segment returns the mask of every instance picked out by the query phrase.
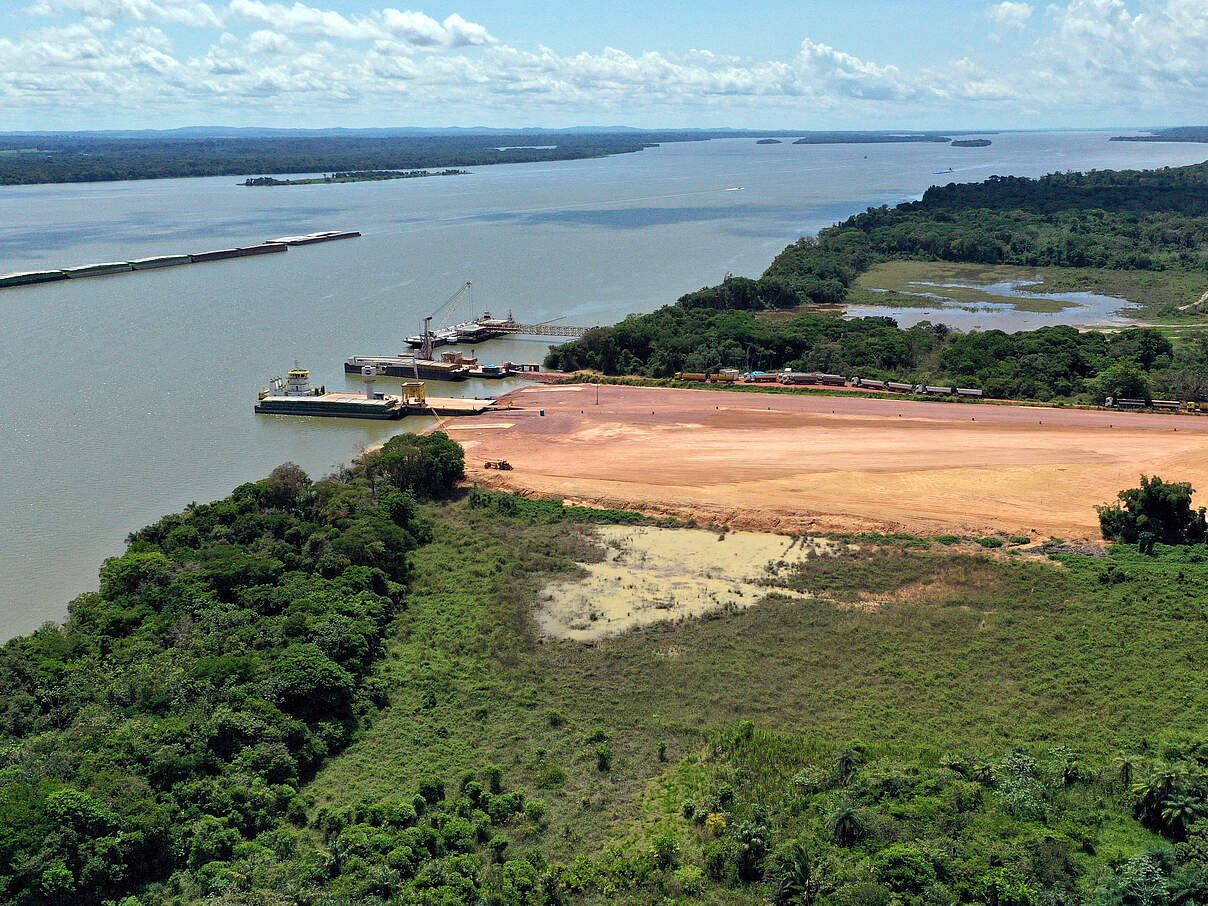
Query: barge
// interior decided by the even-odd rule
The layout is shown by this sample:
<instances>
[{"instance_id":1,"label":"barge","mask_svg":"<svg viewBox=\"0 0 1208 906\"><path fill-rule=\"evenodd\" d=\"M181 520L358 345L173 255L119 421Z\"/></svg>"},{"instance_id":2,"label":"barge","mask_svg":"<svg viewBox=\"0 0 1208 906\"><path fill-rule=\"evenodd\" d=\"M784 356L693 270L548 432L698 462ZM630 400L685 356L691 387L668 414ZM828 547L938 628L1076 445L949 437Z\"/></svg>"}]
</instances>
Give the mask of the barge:
<instances>
[{"instance_id":1,"label":"barge","mask_svg":"<svg viewBox=\"0 0 1208 906\"><path fill-rule=\"evenodd\" d=\"M66 279L67 275L63 270L53 270L49 271L29 271L8 273L0 275L0 287L18 286L49 282Z\"/></svg>"},{"instance_id":2,"label":"barge","mask_svg":"<svg viewBox=\"0 0 1208 906\"><path fill-rule=\"evenodd\" d=\"M297 246L344 239L361 237L360 231L352 231L325 231L294 236L282 237L269 242L276 244L283 244L289 246Z\"/></svg>"},{"instance_id":3,"label":"barge","mask_svg":"<svg viewBox=\"0 0 1208 906\"><path fill-rule=\"evenodd\" d=\"M192 260L188 254L164 255L148 257L133 260L129 262L133 270L143 270L187 264Z\"/></svg>"},{"instance_id":4,"label":"barge","mask_svg":"<svg viewBox=\"0 0 1208 906\"><path fill-rule=\"evenodd\" d=\"M399 396L374 392L374 384L379 372L374 365L364 365L360 371L365 381L365 393L329 392L322 386L315 388L310 385L308 370L296 367L288 372L288 379L275 378L260 393L254 411L259 414L336 417L387 420L401 419L409 415L449 416L478 414L494 406L496 401L492 399L429 397L423 382L404 382Z\"/></svg>"},{"instance_id":5,"label":"barge","mask_svg":"<svg viewBox=\"0 0 1208 906\"><path fill-rule=\"evenodd\" d=\"M66 268L62 272L69 278L77 278L109 275L133 270L132 264L128 262L112 262Z\"/></svg>"},{"instance_id":6,"label":"barge","mask_svg":"<svg viewBox=\"0 0 1208 906\"><path fill-rule=\"evenodd\" d=\"M267 242L260 245L216 250L206 252L189 254L189 258L195 263L273 253L281 253L287 251L288 246L282 243Z\"/></svg>"},{"instance_id":7,"label":"barge","mask_svg":"<svg viewBox=\"0 0 1208 906\"><path fill-rule=\"evenodd\" d=\"M365 393L327 392L325 387L310 387L309 370L296 368L289 371L285 382L278 378L273 379L268 387L260 392L254 411L260 414L276 414L300 416L321 416L386 420L403 418L407 413L407 408L401 398L373 392L373 380L367 379Z\"/></svg>"},{"instance_id":8,"label":"barge","mask_svg":"<svg viewBox=\"0 0 1208 906\"><path fill-rule=\"evenodd\" d=\"M470 367L446 361L437 361L421 358L415 355L400 355L398 356L351 356L345 361L344 368L345 373L355 374L362 373L365 366L373 366L378 376L420 380L463 381L470 376Z\"/></svg>"}]
</instances>

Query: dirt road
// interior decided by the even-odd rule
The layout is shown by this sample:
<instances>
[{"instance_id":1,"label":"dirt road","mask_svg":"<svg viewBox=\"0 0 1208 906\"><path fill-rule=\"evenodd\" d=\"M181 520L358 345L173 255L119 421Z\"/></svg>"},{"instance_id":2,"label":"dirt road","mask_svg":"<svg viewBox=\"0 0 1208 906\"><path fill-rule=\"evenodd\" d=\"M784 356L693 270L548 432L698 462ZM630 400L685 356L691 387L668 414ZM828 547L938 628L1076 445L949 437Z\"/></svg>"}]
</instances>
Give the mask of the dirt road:
<instances>
[{"instance_id":1,"label":"dirt road","mask_svg":"<svg viewBox=\"0 0 1208 906\"><path fill-rule=\"evenodd\" d=\"M527 387L506 397L520 409L445 421L444 428L466 448L469 477L482 485L725 523L737 528L827 531L899 530L921 533L985 534L994 531L1088 539L1099 537L1094 505L1113 499L1120 488L1134 486L1141 472L1188 481L1208 493L1208 417L855 398L600 386L598 406L595 386ZM483 470L484 460L509 460L513 471Z\"/></svg>"}]
</instances>

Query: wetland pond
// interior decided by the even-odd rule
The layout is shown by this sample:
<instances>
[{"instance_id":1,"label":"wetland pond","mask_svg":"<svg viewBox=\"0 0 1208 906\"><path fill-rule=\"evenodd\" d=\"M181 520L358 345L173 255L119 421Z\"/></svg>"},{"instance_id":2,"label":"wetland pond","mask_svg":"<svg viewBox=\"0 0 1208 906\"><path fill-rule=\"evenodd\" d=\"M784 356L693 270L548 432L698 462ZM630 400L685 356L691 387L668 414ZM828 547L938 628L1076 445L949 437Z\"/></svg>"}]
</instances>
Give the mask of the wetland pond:
<instances>
[{"instance_id":1,"label":"wetland pond","mask_svg":"<svg viewBox=\"0 0 1208 906\"><path fill-rule=\"evenodd\" d=\"M1079 327L1135 326L1139 304L1120 297L1091 292L1040 292L1034 288L1046 285L1043 269L1017 266L992 266L910 261L890 261L876 267L859 277L859 303L846 305L843 310L848 317L892 316L903 328L925 321L943 323L957 330L999 330L1014 332L1061 324Z\"/></svg>"}]
</instances>

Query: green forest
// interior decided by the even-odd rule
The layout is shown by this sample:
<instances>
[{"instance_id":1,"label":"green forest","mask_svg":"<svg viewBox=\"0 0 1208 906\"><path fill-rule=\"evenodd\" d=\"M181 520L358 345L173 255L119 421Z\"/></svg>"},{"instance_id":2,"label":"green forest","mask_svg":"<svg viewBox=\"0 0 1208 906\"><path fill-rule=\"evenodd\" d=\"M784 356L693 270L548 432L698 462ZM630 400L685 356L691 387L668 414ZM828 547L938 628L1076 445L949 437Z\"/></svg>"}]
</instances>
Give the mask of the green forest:
<instances>
[{"instance_id":1,"label":"green forest","mask_svg":"<svg viewBox=\"0 0 1208 906\"><path fill-rule=\"evenodd\" d=\"M0 648L0 897L8 904L231 904L342 906L569 904L822 904L826 906L1188 906L1208 900L1208 752L1201 719L1208 697L1195 665L1206 657L1204 515L1186 514L1190 488L1154 480L1120 496L1125 514L1174 512L1195 537L1160 536L1144 554L1133 543L1111 546L1106 556L973 552L957 538L859 537L859 547L768 573L766 598L755 608L654 626L596 646L538 640L531 613L543 584L603 555L589 523L649 521L626 511L597 511L481 490L455 491L464 469L459 446L442 434L396 437L381 452L318 482L289 464L213 503L194 505L131 535L126 552L101 566L99 590L72 601L69 618Z\"/></svg>"},{"instance_id":2,"label":"green forest","mask_svg":"<svg viewBox=\"0 0 1208 906\"><path fill-rule=\"evenodd\" d=\"M619 134L515 135L345 137L337 136L217 137L114 137L84 134L58 134L46 136L0 136L0 185L214 176L367 171L405 171L501 163L577 159L640 151L659 139Z\"/></svg>"},{"instance_id":3,"label":"green forest","mask_svg":"<svg viewBox=\"0 0 1208 906\"><path fill-rule=\"evenodd\" d=\"M807 312L771 320L766 313L845 302L857 276L880 261L899 259L1103 269L1097 275L1145 271L1202 278L1208 290L1208 164L1158 170L1053 174L1039 179L993 177L983 183L931 187L921 201L869 210L784 249L758 279L728 276L721 284L692 292L651 314L635 316L552 350L546 362L553 368L668 377L678 371L703 371L729 367L751 370L810 370L929 383L961 383L983 388L989 395L1021 399L1101 401L1103 395L1190 399L1202 398L1208 388L1208 347L1201 336L1172 343L1155 329L1139 328L1108 335L1055 327L1011 334L996 330L956 333L939 324L924 323L904 331L887 318L840 319L837 315ZM1200 318L1168 301L1146 313L1174 319Z\"/></svg>"}]
</instances>

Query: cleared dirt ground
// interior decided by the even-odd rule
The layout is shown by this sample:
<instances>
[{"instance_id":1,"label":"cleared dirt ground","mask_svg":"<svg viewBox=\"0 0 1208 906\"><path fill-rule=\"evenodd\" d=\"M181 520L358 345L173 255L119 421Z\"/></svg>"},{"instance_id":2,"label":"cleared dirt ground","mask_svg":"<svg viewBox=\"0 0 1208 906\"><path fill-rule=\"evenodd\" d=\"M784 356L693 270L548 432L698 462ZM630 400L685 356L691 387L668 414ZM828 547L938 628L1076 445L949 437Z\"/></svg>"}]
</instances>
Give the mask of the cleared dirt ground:
<instances>
[{"instance_id":1,"label":"cleared dirt ground","mask_svg":"<svg viewBox=\"0 0 1208 906\"><path fill-rule=\"evenodd\" d=\"M1094 505L1113 499L1119 489L1135 485L1142 471L1208 489L1208 417L855 398L607 386L593 386L526 387L504 398L521 409L447 420L442 427L465 446L469 477L481 485L714 522L739 528L802 531L900 530L926 534L1006 532L1093 540L1099 536ZM483 470L484 460L510 461L513 471Z\"/></svg>"}]
</instances>

